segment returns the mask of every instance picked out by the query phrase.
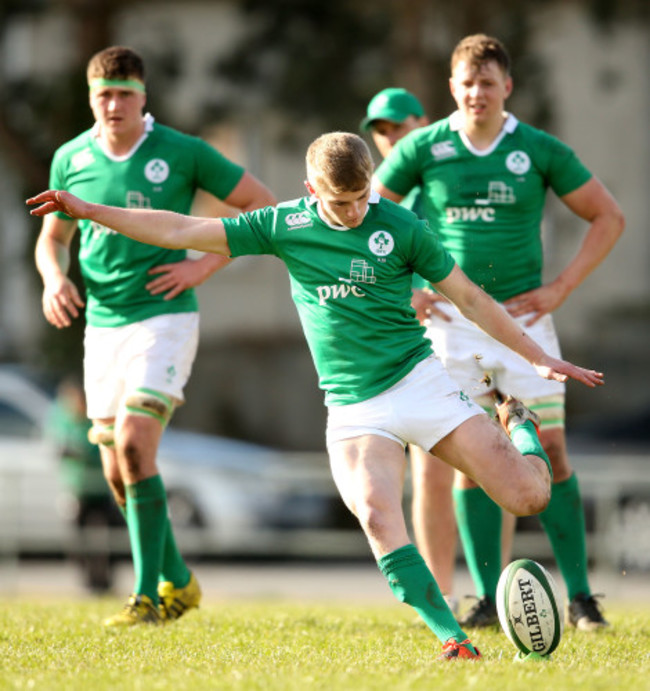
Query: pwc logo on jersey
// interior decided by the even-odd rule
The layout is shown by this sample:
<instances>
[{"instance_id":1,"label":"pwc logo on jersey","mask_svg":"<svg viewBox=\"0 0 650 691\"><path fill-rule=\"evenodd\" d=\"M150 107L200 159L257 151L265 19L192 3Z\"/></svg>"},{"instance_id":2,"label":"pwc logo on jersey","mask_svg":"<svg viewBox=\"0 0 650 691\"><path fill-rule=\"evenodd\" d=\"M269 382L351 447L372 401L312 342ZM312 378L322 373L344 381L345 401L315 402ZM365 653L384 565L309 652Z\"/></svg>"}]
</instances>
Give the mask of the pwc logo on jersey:
<instances>
[{"instance_id":1,"label":"pwc logo on jersey","mask_svg":"<svg viewBox=\"0 0 650 691\"><path fill-rule=\"evenodd\" d=\"M308 212L304 211L288 214L285 218L285 222L288 230L294 230L299 228L312 227L313 223Z\"/></svg>"},{"instance_id":2,"label":"pwc logo on jersey","mask_svg":"<svg viewBox=\"0 0 650 691\"><path fill-rule=\"evenodd\" d=\"M144 173L147 180L154 184L160 184L166 181L169 176L170 170L168 163L162 159L157 158L149 161L145 166Z\"/></svg>"},{"instance_id":3,"label":"pwc logo on jersey","mask_svg":"<svg viewBox=\"0 0 650 691\"><path fill-rule=\"evenodd\" d=\"M373 267L364 259L353 259L351 262L349 276L345 277L339 277L339 283L334 285L318 286L317 290L319 305L324 307L328 300L344 299L351 295L353 297L362 298L367 295L358 284L365 284L372 285L376 283L376 278Z\"/></svg>"}]
</instances>

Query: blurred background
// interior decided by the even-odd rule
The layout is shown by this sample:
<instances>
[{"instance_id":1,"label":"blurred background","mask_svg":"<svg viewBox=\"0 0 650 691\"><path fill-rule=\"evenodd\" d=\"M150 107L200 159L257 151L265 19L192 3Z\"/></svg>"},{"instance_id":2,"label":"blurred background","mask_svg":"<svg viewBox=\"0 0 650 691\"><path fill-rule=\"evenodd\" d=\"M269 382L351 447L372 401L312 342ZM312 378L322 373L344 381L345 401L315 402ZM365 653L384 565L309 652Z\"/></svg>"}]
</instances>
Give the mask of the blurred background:
<instances>
[{"instance_id":1,"label":"blurred background","mask_svg":"<svg viewBox=\"0 0 650 691\"><path fill-rule=\"evenodd\" d=\"M609 188L624 209L628 229L610 256L554 315L566 358L606 372L607 386L595 391L568 385L568 428L571 455L583 484L593 559L617 568L650 569L650 379L646 368L650 338L650 7L646 0L377 0L370 2L296 0L0 0L0 424L0 556L83 552L77 531L87 493L85 471L62 472L62 447L51 432L52 405L63 382L80 377L83 321L61 333L45 323L40 306L41 285L32 257L40 222L27 214L23 199L47 187L50 159L56 147L92 125L84 71L90 55L111 44L130 45L143 55L148 71L148 109L160 122L203 137L265 182L281 200L303 196L305 147L324 130L358 131L369 98L387 86L404 86L419 96L432 120L446 116L454 107L447 85L451 49L463 35L479 32L497 35L512 53L515 89L508 108L521 119L561 137ZM251 554L369 558L367 547L336 496L324 452L325 408L290 297L287 276L279 260L242 257L198 289L202 324L200 349L187 390L187 403L176 414L161 451L161 464L185 550L200 556L229 555L238 544ZM580 244L586 226L550 199L544 229L547 274L552 278ZM91 518L86 548L95 544L98 590L122 544L119 531L107 516ZM541 559L551 554L534 522L521 522L515 549ZM199 196L194 207L198 214L227 214L231 211Z\"/></svg>"}]
</instances>

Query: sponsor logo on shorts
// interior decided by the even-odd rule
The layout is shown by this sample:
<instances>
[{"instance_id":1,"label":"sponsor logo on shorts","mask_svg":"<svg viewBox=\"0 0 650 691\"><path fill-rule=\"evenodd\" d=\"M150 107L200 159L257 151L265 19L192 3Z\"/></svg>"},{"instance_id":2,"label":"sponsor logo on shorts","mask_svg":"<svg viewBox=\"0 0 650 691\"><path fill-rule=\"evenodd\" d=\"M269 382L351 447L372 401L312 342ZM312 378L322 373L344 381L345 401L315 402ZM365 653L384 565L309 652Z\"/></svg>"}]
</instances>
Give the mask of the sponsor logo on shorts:
<instances>
[{"instance_id":1,"label":"sponsor logo on shorts","mask_svg":"<svg viewBox=\"0 0 650 691\"><path fill-rule=\"evenodd\" d=\"M313 226L313 223L308 212L305 211L289 214L285 217L285 222L288 230L293 230L299 228L309 227Z\"/></svg>"},{"instance_id":2,"label":"sponsor logo on shorts","mask_svg":"<svg viewBox=\"0 0 650 691\"><path fill-rule=\"evenodd\" d=\"M157 158L149 161L145 166L144 173L147 180L152 183L157 184L161 184L168 178L170 170L168 163L162 159Z\"/></svg>"}]
</instances>

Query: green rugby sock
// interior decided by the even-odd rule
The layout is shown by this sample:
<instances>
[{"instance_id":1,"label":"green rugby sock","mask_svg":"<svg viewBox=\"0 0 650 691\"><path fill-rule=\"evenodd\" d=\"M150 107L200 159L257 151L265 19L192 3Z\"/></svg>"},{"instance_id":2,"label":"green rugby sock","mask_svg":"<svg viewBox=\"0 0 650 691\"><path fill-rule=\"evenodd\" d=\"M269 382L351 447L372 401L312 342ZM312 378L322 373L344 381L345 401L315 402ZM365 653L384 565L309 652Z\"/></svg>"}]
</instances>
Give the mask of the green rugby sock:
<instances>
[{"instance_id":1,"label":"green rugby sock","mask_svg":"<svg viewBox=\"0 0 650 691\"><path fill-rule=\"evenodd\" d=\"M165 490L160 474L126 486L127 506L127 521L131 545L135 578L134 593L147 595L154 603L158 603L157 585L162 563L163 550L166 534L167 506Z\"/></svg>"},{"instance_id":2,"label":"green rugby sock","mask_svg":"<svg viewBox=\"0 0 650 691\"><path fill-rule=\"evenodd\" d=\"M487 595L495 602L497 584L501 573L501 544L502 509L480 487L461 489L454 487L453 492L455 515L467 565L479 598Z\"/></svg>"},{"instance_id":3,"label":"green rugby sock","mask_svg":"<svg viewBox=\"0 0 650 691\"><path fill-rule=\"evenodd\" d=\"M162 566L158 579L160 582L167 581L171 581L176 588L183 588L188 584L191 576L190 572L181 555L177 547L170 517L168 516L166 521L167 525L165 533L165 537ZM118 503L117 505L125 520L128 526L127 514L126 507Z\"/></svg>"},{"instance_id":4,"label":"green rugby sock","mask_svg":"<svg viewBox=\"0 0 650 691\"><path fill-rule=\"evenodd\" d=\"M588 564L587 557L585 520L577 476L574 474L566 480L552 485L551 499L547 507L540 515L541 522L550 540L558 566L566 583L569 599L573 599L578 593L590 594L587 571Z\"/></svg>"},{"instance_id":5,"label":"green rugby sock","mask_svg":"<svg viewBox=\"0 0 650 691\"><path fill-rule=\"evenodd\" d=\"M380 558L377 562L380 570L387 580L392 591L398 600L413 607L427 625L443 644L452 638L459 642L464 641L467 637L449 609L432 574L414 545L408 544Z\"/></svg>"},{"instance_id":6,"label":"green rugby sock","mask_svg":"<svg viewBox=\"0 0 650 691\"><path fill-rule=\"evenodd\" d=\"M510 433L511 440L516 449L523 455L534 455L540 457L547 465L552 480L553 474L550 460L542 446L536 429L532 421L527 420L522 424L514 427Z\"/></svg>"},{"instance_id":7,"label":"green rugby sock","mask_svg":"<svg viewBox=\"0 0 650 691\"><path fill-rule=\"evenodd\" d=\"M178 549L173 532L171 520L167 515L165 534L165 538L163 552L162 566L158 581L170 581L174 584L175 588L181 588L186 586L189 582L191 575L189 570Z\"/></svg>"}]
</instances>

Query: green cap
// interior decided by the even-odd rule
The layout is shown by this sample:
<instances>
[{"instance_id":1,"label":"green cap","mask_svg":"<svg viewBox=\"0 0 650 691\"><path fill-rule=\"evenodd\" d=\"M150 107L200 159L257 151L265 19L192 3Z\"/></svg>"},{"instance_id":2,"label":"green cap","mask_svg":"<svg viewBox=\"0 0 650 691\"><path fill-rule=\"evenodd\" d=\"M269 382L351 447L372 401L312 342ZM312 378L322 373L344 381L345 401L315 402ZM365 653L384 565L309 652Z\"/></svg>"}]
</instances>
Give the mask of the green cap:
<instances>
[{"instance_id":1,"label":"green cap","mask_svg":"<svg viewBox=\"0 0 650 691\"><path fill-rule=\"evenodd\" d=\"M424 116L424 110L418 99L408 91L402 88L387 88L376 94L368 104L366 117L362 121L360 126L363 131L370 130L373 120L387 120L393 122L401 123L411 115L418 117Z\"/></svg>"}]
</instances>

